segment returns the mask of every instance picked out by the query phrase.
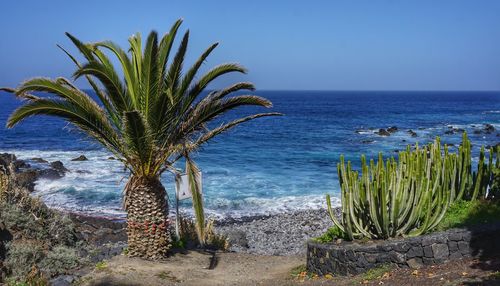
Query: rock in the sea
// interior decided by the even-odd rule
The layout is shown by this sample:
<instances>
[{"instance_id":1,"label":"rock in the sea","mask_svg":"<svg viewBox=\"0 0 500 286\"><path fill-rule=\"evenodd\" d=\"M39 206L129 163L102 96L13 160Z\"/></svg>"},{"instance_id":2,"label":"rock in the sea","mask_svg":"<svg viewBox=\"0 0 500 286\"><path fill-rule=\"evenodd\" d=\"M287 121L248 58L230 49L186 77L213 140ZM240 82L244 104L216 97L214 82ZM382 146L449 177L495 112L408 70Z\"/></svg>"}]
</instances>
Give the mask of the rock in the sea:
<instances>
[{"instance_id":1,"label":"rock in the sea","mask_svg":"<svg viewBox=\"0 0 500 286\"><path fill-rule=\"evenodd\" d=\"M37 178L41 178L51 180L55 180L59 179L63 177L65 173L60 172L54 169L43 169L38 172L39 177Z\"/></svg>"},{"instance_id":2,"label":"rock in the sea","mask_svg":"<svg viewBox=\"0 0 500 286\"><path fill-rule=\"evenodd\" d=\"M107 158L109 159L107 160L115 160L117 159L111 156Z\"/></svg>"},{"instance_id":3,"label":"rock in the sea","mask_svg":"<svg viewBox=\"0 0 500 286\"><path fill-rule=\"evenodd\" d=\"M474 130L473 133L477 135L482 133L482 130Z\"/></svg>"},{"instance_id":4,"label":"rock in the sea","mask_svg":"<svg viewBox=\"0 0 500 286\"><path fill-rule=\"evenodd\" d=\"M69 171L68 169L64 167L63 163L60 161L55 161L51 163L50 164L50 168L47 169L35 170L37 174L37 177L31 177L34 181L39 178L49 179L50 180L54 180L62 178Z\"/></svg>"},{"instance_id":5,"label":"rock in the sea","mask_svg":"<svg viewBox=\"0 0 500 286\"><path fill-rule=\"evenodd\" d=\"M66 168L65 167L61 161L55 161L51 163L50 164L50 165L54 170L65 173L66 172L69 170Z\"/></svg>"},{"instance_id":6,"label":"rock in the sea","mask_svg":"<svg viewBox=\"0 0 500 286\"><path fill-rule=\"evenodd\" d=\"M494 132L495 130L494 126L490 124L485 124L483 129L486 134L490 134Z\"/></svg>"},{"instance_id":7,"label":"rock in the sea","mask_svg":"<svg viewBox=\"0 0 500 286\"><path fill-rule=\"evenodd\" d=\"M49 163L48 161L42 158L36 157L35 158L31 158L30 161L38 163Z\"/></svg>"},{"instance_id":8,"label":"rock in the sea","mask_svg":"<svg viewBox=\"0 0 500 286\"><path fill-rule=\"evenodd\" d=\"M452 126L448 126L449 130L445 131L444 133L448 135L457 134L455 133L460 133L460 134L466 131L462 128L457 128Z\"/></svg>"},{"instance_id":9,"label":"rock in the sea","mask_svg":"<svg viewBox=\"0 0 500 286\"><path fill-rule=\"evenodd\" d=\"M374 142L374 140L363 140L362 143L365 144L369 144Z\"/></svg>"},{"instance_id":10,"label":"rock in the sea","mask_svg":"<svg viewBox=\"0 0 500 286\"><path fill-rule=\"evenodd\" d=\"M378 130L380 131L374 132L377 134L381 136L390 136L390 133L386 130L382 128L380 129Z\"/></svg>"},{"instance_id":11,"label":"rock in the sea","mask_svg":"<svg viewBox=\"0 0 500 286\"><path fill-rule=\"evenodd\" d=\"M85 155L81 155L78 157L70 160L73 161L87 161L88 159Z\"/></svg>"},{"instance_id":12,"label":"rock in the sea","mask_svg":"<svg viewBox=\"0 0 500 286\"><path fill-rule=\"evenodd\" d=\"M388 132L390 133L394 133L398 131L398 130L397 126L392 126L388 128L387 131Z\"/></svg>"},{"instance_id":13,"label":"rock in the sea","mask_svg":"<svg viewBox=\"0 0 500 286\"><path fill-rule=\"evenodd\" d=\"M411 129L410 129L406 132L412 137L417 137L418 136L416 132Z\"/></svg>"}]
</instances>

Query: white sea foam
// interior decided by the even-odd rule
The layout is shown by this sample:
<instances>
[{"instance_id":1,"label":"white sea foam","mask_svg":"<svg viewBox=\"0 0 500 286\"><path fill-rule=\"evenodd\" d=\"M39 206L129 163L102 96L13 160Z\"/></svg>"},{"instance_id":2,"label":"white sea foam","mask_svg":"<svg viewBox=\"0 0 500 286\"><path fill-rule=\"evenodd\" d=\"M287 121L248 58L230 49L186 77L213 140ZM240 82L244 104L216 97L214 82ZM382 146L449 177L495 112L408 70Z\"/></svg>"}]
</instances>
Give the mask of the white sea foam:
<instances>
[{"instance_id":1,"label":"white sea foam","mask_svg":"<svg viewBox=\"0 0 500 286\"><path fill-rule=\"evenodd\" d=\"M54 151L32 150L0 150L0 152L14 153L19 159L26 160L37 157L42 158L50 162L60 160L69 171L65 176L56 180L40 179L35 182L35 192L31 195L39 197L50 207L67 211L114 217L124 217L125 213L121 207L121 199L122 191L129 174L123 170L123 166L118 160L109 160L110 154L104 151ZM291 191L294 195L288 195L283 191L267 181L263 177L250 174L245 175L243 180L240 176L231 174L231 169L219 167L210 169L207 173L211 180L206 182L206 193L205 201L206 211L209 216L220 218L229 217L237 218L256 215L267 215L292 211L322 208L326 205L324 195L295 195L301 192L294 187ZM224 190L231 187L246 188L247 192L239 191L235 194L229 194ZM171 181L167 174L163 179L169 193L174 189L170 185ZM180 208L183 212L192 213L190 204L183 203ZM257 189L262 188L269 190L263 194L254 194L248 189ZM87 157L89 161L70 161L82 154ZM332 198L333 205L339 205L339 199ZM170 201L172 212L174 209L173 201ZM244 185L240 182L244 180Z\"/></svg>"}]
</instances>

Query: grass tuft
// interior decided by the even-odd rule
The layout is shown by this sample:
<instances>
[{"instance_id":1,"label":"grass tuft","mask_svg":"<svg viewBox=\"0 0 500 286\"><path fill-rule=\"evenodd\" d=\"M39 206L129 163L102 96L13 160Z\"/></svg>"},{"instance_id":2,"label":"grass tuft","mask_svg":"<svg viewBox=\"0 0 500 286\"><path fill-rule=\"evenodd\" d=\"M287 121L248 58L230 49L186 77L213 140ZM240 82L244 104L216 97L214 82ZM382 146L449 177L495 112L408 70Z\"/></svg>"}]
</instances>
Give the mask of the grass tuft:
<instances>
[{"instance_id":1,"label":"grass tuft","mask_svg":"<svg viewBox=\"0 0 500 286\"><path fill-rule=\"evenodd\" d=\"M475 200L477 201L459 201L452 204L448 209L443 219L436 228L437 231L441 231L452 228L495 222L500 221L500 202L495 200L496 201Z\"/></svg>"}]
</instances>

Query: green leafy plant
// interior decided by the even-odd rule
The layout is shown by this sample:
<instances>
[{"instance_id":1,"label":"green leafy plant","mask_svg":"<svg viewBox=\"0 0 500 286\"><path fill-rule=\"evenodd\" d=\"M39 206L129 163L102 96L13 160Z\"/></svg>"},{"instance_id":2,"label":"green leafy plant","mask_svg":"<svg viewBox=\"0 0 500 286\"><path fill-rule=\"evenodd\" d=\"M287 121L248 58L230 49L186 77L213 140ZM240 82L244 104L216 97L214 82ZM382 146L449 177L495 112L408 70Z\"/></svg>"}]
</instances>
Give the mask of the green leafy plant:
<instances>
[{"instance_id":1,"label":"green leafy plant","mask_svg":"<svg viewBox=\"0 0 500 286\"><path fill-rule=\"evenodd\" d=\"M34 266L35 268L45 257L45 248L46 246L37 241L18 241L8 244L8 251L7 256L4 263L11 271L10 277L15 281L25 281L32 270Z\"/></svg>"},{"instance_id":2,"label":"green leafy plant","mask_svg":"<svg viewBox=\"0 0 500 286\"><path fill-rule=\"evenodd\" d=\"M322 235L316 238L314 238L315 241L323 243L327 243L335 241L337 239L346 239L346 235L337 225L333 225L335 226L328 228L326 232Z\"/></svg>"},{"instance_id":3,"label":"green leafy plant","mask_svg":"<svg viewBox=\"0 0 500 286\"><path fill-rule=\"evenodd\" d=\"M100 261L96 263L95 268L98 271L102 271L107 269L108 267L108 265L106 261Z\"/></svg>"},{"instance_id":4,"label":"green leafy plant","mask_svg":"<svg viewBox=\"0 0 500 286\"><path fill-rule=\"evenodd\" d=\"M498 167L498 153L495 166L493 162L494 152L490 151L489 158L486 162L484 148L481 148L477 171L472 172L471 144L464 132L461 146L456 154L450 153L447 146L442 146L438 136L432 144L419 148L418 143L414 151L409 145L405 151L399 152L398 162L393 157L384 161L381 152L376 163L372 159L368 164L364 155L361 159L361 174L353 170L350 162L345 163L342 155L338 167L338 171L341 190L342 215L340 221L336 218L331 205L330 196L327 194L327 205L329 214L334 224L349 240L362 238L381 239L400 236L416 236L434 229L440 222L446 213L448 207L451 203L465 199L474 201L479 197L483 198L487 196L488 187L492 185L494 169Z\"/></svg>"},{"instance_id":5,"label":"green leafy plant","mask_svg":"<svg viewBox=\"0 0 500 286\"><path fill-rule=\"evenodd\" d=\"M112 152L114 157L121 161L131 174L124 191L124 207L127 212L128 255L154 259L164 258L170 246L168 207L165 189L159 179L163 172L173 169L173 163L184 157L188 165L186 170L191 182L196 180L194 171L198 169L190 155L214 137L244 122L262 117L280 115L276 113L262 113L250 115L230 122L223 122L219 127L211 128L208 123L229 111L242 106L272 107L272 103L264 98L251 95L234 95L236 91L254 90L253 83L241 82L207 94L203 92L216 78L231 73L246 73L246 69L238 64L226 63L217 66L198 76L200 68L218 44L211 45L188 69L183 71L183 67L189 39L189 30L185 33L173 58L169 58L175 38L182 21L178 19L166 35L160 38L155 31L151 32L144 43L139 33L129 38L129 48L125 50L111 42L84 43L70 34L66 34L84 58L82 63L66 50L61 48L77 66L73 75L75 79L86 78L98 100L65 78L48 79L38 78L27 80L15 89L7 88L2 89L13 93L23 101L22 106L15 110L8 119L7 125L10 129L27 118L38 115L56 116L65 120ZM201 194L192 184L194 214L198 222L197 231L200 244L205 244L205 222ZM120 66L115 66L109 54L115 57Z\"/></svg>"}]
</instances>

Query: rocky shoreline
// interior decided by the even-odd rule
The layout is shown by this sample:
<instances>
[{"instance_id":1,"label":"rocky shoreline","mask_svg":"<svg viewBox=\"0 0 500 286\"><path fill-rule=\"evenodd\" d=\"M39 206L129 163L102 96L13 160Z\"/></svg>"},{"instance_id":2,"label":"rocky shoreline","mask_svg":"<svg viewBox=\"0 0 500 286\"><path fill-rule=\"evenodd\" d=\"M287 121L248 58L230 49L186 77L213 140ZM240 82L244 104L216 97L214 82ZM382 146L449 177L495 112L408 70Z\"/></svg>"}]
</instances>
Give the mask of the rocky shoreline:
<instances>
[{"instance_id":1,"label":"rocky shoreline","mask_svg":"<svg viewBox=\"0 0 500 286\"><path fill-rule=\"evenodd\" d=\"M223 221L216 225L216 229L228 236L231 244L230 251L243 252L262 255L305 255L306 251L306 243L308 239L320 236L333 224L327 213L326 209L316 209L314 210L297 211L288 213L283 213L267 216L247 217L239 220ZM338 207L335 212L340 213L340 209Z\"/></svg>"},{"instance_id":2,"label":"rocky shoreline","mask_svg":"<svg viewBox=\"0 0 500 286\"><path fill-rule=\"evenodd\" d=\"M306 250L305 245L307 239L323 234L332 224L325 209L316 209L314 210L305 210L272 215L250 216L236 219L230 218L217 221L215 225L217 231L228 236L231 246L230 251L267 255L293 255L304 254ZM68 215L76 225L78 240L84 240L100 248L102 253L96 256L96 259L105 259L114 254L119 254L126 246L126 225L123 220L73 213L63 212ZM13 154L0 154L0 168L9 171L17 184L31 192L36 180L40 178L46 178L57 179L62 177L65 173L70 171L59 161L49 162L41 158L35 158L28 160L20 160ZM85 160L83 155L73 160Z\"/></svg>"}]
</instances>

